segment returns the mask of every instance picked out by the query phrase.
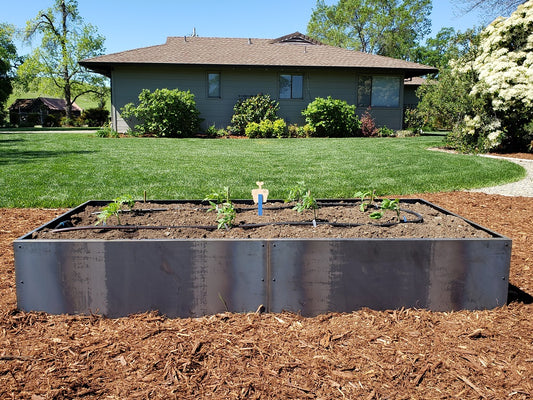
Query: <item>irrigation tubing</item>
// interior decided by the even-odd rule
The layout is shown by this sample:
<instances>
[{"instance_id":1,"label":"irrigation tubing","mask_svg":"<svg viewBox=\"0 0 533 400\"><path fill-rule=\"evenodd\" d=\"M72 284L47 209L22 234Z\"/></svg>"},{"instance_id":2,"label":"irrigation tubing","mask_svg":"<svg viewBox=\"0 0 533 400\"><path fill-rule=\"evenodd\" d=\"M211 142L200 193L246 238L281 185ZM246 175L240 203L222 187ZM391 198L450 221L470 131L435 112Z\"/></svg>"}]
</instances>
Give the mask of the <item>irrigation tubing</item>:
<instances>
[{"instance_id":1,"label":"irrigation tubing","mask_svg":"<svg viewBox=\"0 0 533 400\"><path fill-rule=\"evenodd\" d=\"M325 221L291 221L273 222L249 224L243 224L232 226L234 228L250 229L268 226L282 226L286 225L293 226L328 225L334 227L351 227L368 226L389 227L404 223L419 223L423 222L423 218L420 214L410 210L400 209L400 211L410 214L417 218L410 220L405 219L398 221L383 223L345 223ZM79 226L62 228L51 230L52 233L56 233L83 230L154 230L177 229L192 229L217 230L219 226L213 225L172 225L164 226L138 225L103 225L99 226Z\"/></svg>"}]
</instances>

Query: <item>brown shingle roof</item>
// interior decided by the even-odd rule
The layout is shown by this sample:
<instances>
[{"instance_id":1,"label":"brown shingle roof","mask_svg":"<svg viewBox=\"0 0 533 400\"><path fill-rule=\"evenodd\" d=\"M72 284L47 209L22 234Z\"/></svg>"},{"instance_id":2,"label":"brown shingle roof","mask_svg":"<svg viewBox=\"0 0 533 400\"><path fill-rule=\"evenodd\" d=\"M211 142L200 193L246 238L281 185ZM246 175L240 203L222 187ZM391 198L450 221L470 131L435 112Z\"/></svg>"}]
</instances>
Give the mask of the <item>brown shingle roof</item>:
<instances>
[{"instance_id":1,"label":"brown shingle roof","mask_svg":"<svg viewBox=\"0 0 533 400\"><path fill-rule=\"evenodd\" d=\"M29 109L33 107L35 103L41 101L49 110L56 111L66 111L66 103L65 99L41 97L25 99L16 99L13 104L9 108L9 110L24 110ZM82 111L82 109L75 103L72 104L72 109L76 111Z\"/></svg>"},{"instance_id":2,"label":"brown shingle roof","mask_svg":"<svg viewBox=\"0 0 533 400\"><path fill-rule=\"evenodd\" d=\"M407 86L419 86L423 85L426 81L426 79L421 77L411 77L413 78L408 78L404 80L404 85Z\"/></svg>"},{"instance_id":3,"label":"brown shingle roof","mask_svg":"<svg viewBox=\"0 0 533 400\"><path fill-rule=\"evenodd\" d=\"M346 68L375 68L387 70L401 70L405 73L406 77L423 75L428 73L437 72L435 68L402 60L354 51L338 47L323 44L305 35L296 32L277 39L186 37L168 37L165 44L131 50L97 57L81 61L80 64L94 70L107 74L113 64L162 64L185 65L234 66L252 66L261 67L268 66L291 67L323 67Z\"/></svg>"}]
</instances>

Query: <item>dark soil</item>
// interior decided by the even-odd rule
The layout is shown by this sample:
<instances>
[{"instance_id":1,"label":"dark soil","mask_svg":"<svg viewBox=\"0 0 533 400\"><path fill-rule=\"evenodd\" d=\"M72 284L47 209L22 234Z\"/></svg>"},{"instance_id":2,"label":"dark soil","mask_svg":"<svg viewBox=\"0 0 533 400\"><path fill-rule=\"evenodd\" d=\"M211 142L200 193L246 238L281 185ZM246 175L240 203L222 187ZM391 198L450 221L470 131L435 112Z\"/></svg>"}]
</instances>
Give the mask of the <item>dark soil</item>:
<instances>
[{"instance_id":1,"label":"dark soil","mask_svg":"<svg viewBox=\"0 0 533 400\"><path fill-rule=\"evenodd\" d=\"M16 311L16 304L12 241L67 210L0 209L0 399L275 399L498 399L521 400L533 398L533 303L533 257L531 244L533 240L533 199L461 192L417 195L511 238L513 242L510 281L511 304L493 310L440 313L414 309L384 311L358 310L348 314L333 313L306 319L296 314L222 314L191 319L169 319L153 313L112 320L98 316L60 316Z\"/></svg>"},{"instance_id":2,"label":"dark soil","mask_svg":"<svg viewBox=\"0 0 533 400\"><path fill-rule=\"evenodd\" d=\"M292 209L294 205L281 202L271 202L264 205L263 216L258 216L257 206L235 203L237 212L234 227L217 229L217 212L209 212L206 205L190 203L178 204L136 203L133 209L120 214L120 221L114 216L109 218L107 227L95 226L98 222L98 214L103 207L88 206L69 220L76 227L87 227L92 229L72 230L47 230L34 234L34 238L87 239L208 238L447 238L492 237L489 233L476 228L461 218L441 212L437 208L418 202L411 203L401 202L400 224L395 212L388 210L380 220L372 219L368 216L375 208L363 213L360 209L360 202L348 204L342 206L325 203L318 210L316 228L312 223L314 215L310 209L300 213ZM129 229L113 228L118 222ZM256 224L273 224L257 227Z\"/></svg>"}]
</instances>

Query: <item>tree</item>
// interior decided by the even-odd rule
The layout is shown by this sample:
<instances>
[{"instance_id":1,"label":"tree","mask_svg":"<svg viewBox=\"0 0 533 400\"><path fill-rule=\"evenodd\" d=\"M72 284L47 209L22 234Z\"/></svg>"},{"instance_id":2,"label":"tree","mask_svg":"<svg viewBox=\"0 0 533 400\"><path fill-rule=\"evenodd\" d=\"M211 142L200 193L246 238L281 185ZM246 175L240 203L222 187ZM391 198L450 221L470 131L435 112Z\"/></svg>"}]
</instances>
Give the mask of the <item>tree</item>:
<instances>
[{"instance_id":1,"label":"tree","mask_svg":"<svg viewBox=\"0 0 533 400\"><path fill-rule=\"evenodd\" d=\"M525 3L527 0L454 0L460 7L464 13L468 13L477 10L482 10L484 14L488 16L495 17L501 14L508 15L518 8L518 6Z\"/></svg>"},{"instance_id":2,"label":"tree","mask_svg":"<svg viewBox=\"0 0 533 400\"><path fill-rule=\"evenodd\" d=\"M510 151L524 151L533 144L533 0L531 0L520 6L509 18L498 18L482 31L479 53L472 62L456 66L457 71L464 73L471 71L474 75L474 82L470 95L475 105L465 117L455 136L459 144L473 147L481 151L496 149Z\"/></svg>"},{"instance_id":3,"label":"tree","mask_svg":"<svg viewBox=\"0 0 533 400\"><path fill-rule=\"evenodd\" d=\"M318 0L307 27L308 34L324 43L364 52L404 59L411 59L411 51L422 38L429 33L431 23L429 17L432 9L431 0L339 0L338 4L327 5L324 0Z\"/></svg>"},{"instance_id":4,"label":"tree","mask_svg":"<svg viewBox=\"0 0 533 400\"><path fill-rule=\"evenodd\" d=\"M100 55L104 52L104 37L98 34L96 28L89 24L84 24L82 18L78 12L78 5L76 0L55 0L53 7L40 12L36 18L27 22L25 36L26 40L30 40L37 36L41 36L41 44L26 60L19 68L19 75L26 83L45 78L51 79L56 87L60 88L67 105L66 116L69 121L72 115L72 105L79 96L89 93L96 93L103 97L107 91L106 78L90 72L78 64L79 60Z\"/></svg>"},{"instance_id":5,"label":"tree","mask_svg":"<svg viewBox=\"0 0 533 400\"><path fill-rule=\"evenodd\" d=\"M12 83L13 77L13 68L17 58L17 51L13 42L13 38L15 30L14 26L2 23L0 26L0 123L1 125L5 117L5 111L4 113L5 104L13 89Z\"/></svg>"},{"instance_id":6,"label":"tree","mask_svg":"<svg viewBox=\"0 0 533 400\"><path fill-rule=\"evenodd\" d=\"M457 32L452 28L443 28L435 37L427 40L425 46L421 46L416 49L416 61L439 68L439 73L432 79L427 79L425 84L418 89L417 95L421 100L415 110L408 113L409 120L408 126L417 130L426 127L449 130L457 128L463 122L466 115L476 108L478 103L470 94L476 81L476 75L470 66L480 52L480 35L478 29L470 29L463 33Z\"/></svg>"},{"instance_id":7,"label":"tree","mask_svg":"<svg viewBox=\"0 0 533 400\"><path fill-rule=\"evenodd\" d=\"M414 51L413 61L423 64L433 66L441 70L448 68L449 61L460 59L473 51L479 45L479 34L482 29L476 28L469 29L464 32L456 31L451 27L444 27L438 32L434 38L428 38L424 46L417 46Z\"/></svg>"}]
</instances>

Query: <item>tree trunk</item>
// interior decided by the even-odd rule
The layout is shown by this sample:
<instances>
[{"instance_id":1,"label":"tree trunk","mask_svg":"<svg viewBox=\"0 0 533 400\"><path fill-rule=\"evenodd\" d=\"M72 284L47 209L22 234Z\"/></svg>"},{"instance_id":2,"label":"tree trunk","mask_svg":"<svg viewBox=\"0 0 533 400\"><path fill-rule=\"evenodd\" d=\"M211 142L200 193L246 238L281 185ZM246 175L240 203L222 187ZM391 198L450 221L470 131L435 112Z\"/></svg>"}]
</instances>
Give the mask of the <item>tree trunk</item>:
<instances>
[{"instance_id":1,"label":"tree trunk","mask_svg":"<svg viewBox=\"0 0 533 400\"><path fill-rule=\"evenodd\" d=\"M67 123L71 124L72 114L72 107L71 94L70 79L68 65L68 60L69 58L67 45L68 29L67 25L68 11L64 0L62 0L60 5L62 16L62 28L60 40L62 53L62 71L64 82L64 98L66 102L66 115Z\"/></svg>"}]
</instances>

